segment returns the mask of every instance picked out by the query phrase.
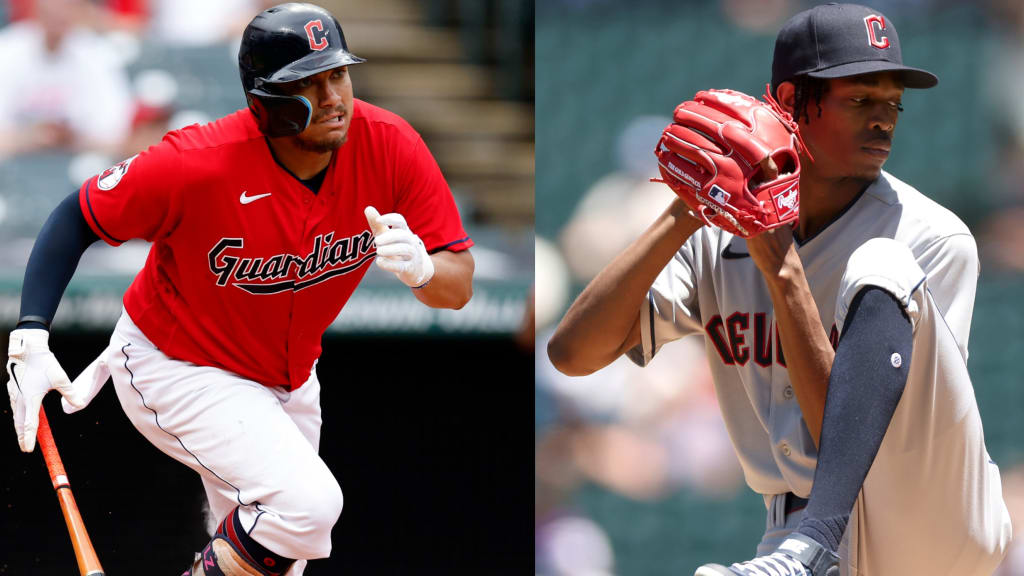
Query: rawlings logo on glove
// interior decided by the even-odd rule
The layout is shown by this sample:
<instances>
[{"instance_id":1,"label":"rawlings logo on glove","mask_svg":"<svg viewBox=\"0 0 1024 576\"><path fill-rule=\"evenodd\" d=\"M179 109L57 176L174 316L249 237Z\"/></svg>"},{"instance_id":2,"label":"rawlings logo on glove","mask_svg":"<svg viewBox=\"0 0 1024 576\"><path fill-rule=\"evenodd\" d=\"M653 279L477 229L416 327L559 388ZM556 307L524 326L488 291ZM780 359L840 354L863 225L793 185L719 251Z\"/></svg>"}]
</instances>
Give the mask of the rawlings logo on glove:
<instances>
[{"instance_id":1,"label":"rawlings logo on glove","mask_svg":"<svg viewBox=\"0 0 1024 576\"><path fill-rule=\"evenodd\" d=\"M704 222L745 238L749 238L797 220L799 211L799 153L807 150L800 138L797 124L766 91L766 103L739 92L728 90L709 90L696 93L693 100L681 103L675 110L673 123L666 127L655 150L662 179L653 179L668 184Z\"/></svg>"}]
</instances>

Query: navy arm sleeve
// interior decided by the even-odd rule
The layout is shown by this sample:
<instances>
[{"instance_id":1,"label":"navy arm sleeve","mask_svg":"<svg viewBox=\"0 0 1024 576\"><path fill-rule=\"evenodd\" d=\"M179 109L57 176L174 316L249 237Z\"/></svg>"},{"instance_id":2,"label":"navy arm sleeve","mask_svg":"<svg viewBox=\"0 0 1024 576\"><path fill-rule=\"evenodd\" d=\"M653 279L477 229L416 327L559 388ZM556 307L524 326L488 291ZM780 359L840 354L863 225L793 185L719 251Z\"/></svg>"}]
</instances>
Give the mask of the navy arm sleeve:
<instances>
[{"instance_id":1,"label":"navy arm sleeve","mask_svg":"<svg viewBox=\"0 0 1024 576\"><path fill-rule=\"evenodd\" d=\"M39 233L29 258L22 288L21 313L17 328L39 328L48 329L65 290L78 265L82 255L88 247L99 239L86 222L79 206L77 190L63 200L51 214Z\"/></svg>"},{"instance_id":2,"label":"navy arm sleeve","mask_svg":"<svg viewBox=\"0 0 1024 576\"><path fill-rule=\"evenodd\" d=\"M818 460L808 505L797 531L837 552L855 502L868 472L873 463L906 385L913 352L913 328L900 302L884 289L869 285L857 293L852 302L831 370L823 420Z\"/></svg>"}]
</instances>

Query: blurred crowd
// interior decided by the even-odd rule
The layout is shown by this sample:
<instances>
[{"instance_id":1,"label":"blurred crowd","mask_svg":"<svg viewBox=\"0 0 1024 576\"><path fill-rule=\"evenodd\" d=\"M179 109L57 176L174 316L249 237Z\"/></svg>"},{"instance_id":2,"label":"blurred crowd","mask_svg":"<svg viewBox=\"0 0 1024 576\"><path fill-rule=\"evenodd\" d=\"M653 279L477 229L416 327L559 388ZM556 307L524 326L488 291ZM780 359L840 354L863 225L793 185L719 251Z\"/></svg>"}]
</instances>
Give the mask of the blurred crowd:
<instances>
[{"instance_id":1,"label":"blurred crowd","mask_svg":"<svg viewBox=\"0 0 1024 576\"><path fill-rule=\"evenodd\" d=\"M282 2L278 0L5 0L0 3L0 72L6 80L0 84L0 166L22 155L68 154L82 156L71 169L70 180L74 183L153 144L169 130L212 119L245 105L234 61L243 28L257 12ZM441 35L433 30L415 31L415 26L448 28L461 45L463 60L473 66L487 67L494 78L494 95L511 100L532 101L532 4L525 0L506 2L453 3L442 0L398 0L394 2L396 28L388 28L378 21L356 22L361 34L411 34L415 39ZM333 0L316 0L344 22L352 23L351 13L366 14L370 0L356 3ZM421 22L408 22L409 14L419 14ZM404 39L392 36L388 42L399 45ZM0 172L0 193L6 185ZM203 106L204 99L217 105Z\"/></svg>"},{"instance_id":2,"label":"blurred crowd","mask_svg":"<svg viewBox=\"0 0 1024 576\"><path fill-rule=\"evenodd\" d=\"M607 519L588 514L580 495L587 485L638 503L663 501L681 491L712 499L735 496L747 490L719 415L700 337L683 339L642 370L623 357L597 373L577 379L559 374L548 361L545 347L554 327L576 294L666 208L673 194L666 186L649 181L659 173L652 151L672 112L668 108L663 115L636 114L611 119L620 127L610 149L602 151L606 172L594 174L585 190L544 190L538 176L538 203L545 212L545 197L576 198L572 208L555 231L538 229L536 241L537 307L536 388L536 480L537 574L546 576L619 574L623 563L615 560L619 549ZM996 157L985 158L988 181L972 183L968 190L979 210L960 213L977 237L982 261L982 278L1014 276L1024 271L1024 128L1024 4L1011 0L991 0L980 5L957 0L857 1L879 9L896 22L905 22L960 5L979 12L980 20L969 24L983 27L988 41L984 70L978 72L979 82L968 89L972 101L957 101L983 128ZM799 0L720 0L719 15L739 38L755 35L773 37L786 18L815 3ZM617 12L611 0L561 0L555 13L589 22L592 30L608 33ZM1024 530L1024 467L1010 462L1004 466L1004 493L1018 531ZM1015 547L997 574L1004 576L1024 574L1024 545ZM662 537L671 540L691 518L663 518ZM632 559L624 573L661 573L652 569L636 571L642 551L629 550ZM930 98L950 98L941 92L950 79L944 78ZM904 134L895 146L913 146L913 135ZM626 87L615 102L627 101L636 87ZM960 158L937 158L934 163L957 162ZM686 64L679 64L677 75L686 76ZM546 101L538 99L538 111L542 112Z\"/></svg>"},{"instance_id":3,"label":"blurred crowd","mask_svg":"<svg viewBox=\"0 0 1024 576\"><path fill-rule=\"evenodd\" d=\"M0 267L14 271L26 261L32 240L53 207L87 178L159 142L168 131L215 119L246 106L237 70L237 54L242 32L254 15L282 0L0 0L0 125L0 244ZM485 151L451 168L453 134L463 139L456 146L477 138L496 152L532 146L532 125L510 130L494 120L468 135L456 117L422 114L415 119L390 106L400 101L416 113L446 99L467 97L453 89L452 94L430 93L419 101L400 92L423 90L413 76L431 75L436 68L450 75L453 68L483 88L466 98L517 100L506 108L532 110L532 68L523 61L529 55L532 64L532 6L527 0L482 2L472 11L441 0L394 0L383 7L372 1L313 0L336 15L348 29L348 41L354 36L364 39L353 51L380 65L372 82L359 75L355 95L388 107L407 118L423 134L447 176L465 222L503 225L469 231L478 239L478 277L504 282L530 265L524 205L532 208L532 167L509 187L508 175L488 173L501 163L488 161ZM410 70L408 48L434 39L440 47L457 46L431 60L430 54L411 60L422 65L415 74L397 72ZM516 201L493 202L481 208L477 199L498 196L485 186L496 181L512 190ZM122 250L116 260L132 260L121 273L141 263L138 257L125 258ZM92 261L86 254L86 264L107 267L114 263ZM502 254L515 251L514 266ZM447 140L436 149L434 138Z\"/></svg>"},{"instance_id":4,"label":"blurred crowd","mask_svg":"<svg viewBox=\"0 0 1024 576\"><path fill-rule=\"evenodd\" d=\"M744 488L741 471L720 416L702 339L689 337L674 344L672 354L661 354L642 369L623 356L604 369L585 377L568 377L558 372L547 359L546 344L575 290L594 276L666 208L674 193L662 184L649 182L658 169L649 142L656 142L669 117L643 116L632 119L620 135L614 152L616 169L599 178L586 192L556 242L536 236L536 401L538 405L536 445L536 505L538 574L549 576L608 576L615 574L614 549L604 528L573 505L574 493L589 483L634 500L655 502L683 489L711 498L729 498Z\"/></svg>"},{"instance_id":5,"label":"blurred crowd","mask_svg":"<svg viewBox=\"0 0 1024 576\"><path fill-rule=\"evenodd\" d=\"M141 70L129 76L128 68L139 54L141 42L153 42L172 47L214 45L240 35L251 15L274 3L262 0L105 0L10 0L7 6L6 24L0 32L0 73L8 80L0 84L0 158L40 152L96 152L107 158L122 158L158 141L166 131L191 122L204 116L176 109L177 81L170 73L157 69Z\"/></svg>"},{"instance_id":6,"label":"blurred crowd","mask_svg":"<svg viewBox=\"0 0 1024 576\"><path fill-rule=\"evenodd\" d=\"M984 103L991 107L991 115L998 120L993 126L996 143L996 154L990 165L992 180L988 194L988 206L991 212L980 232L976 232L983 255L994 268L1017 272L1024 272L1024 251L1019 250L1024 243L1024 101L1020 98L1024 85L1024 4L1013 0L990 0L989 5L989 22L993 40L991 59L985 67Z\"/></svg>"}]
</instances>

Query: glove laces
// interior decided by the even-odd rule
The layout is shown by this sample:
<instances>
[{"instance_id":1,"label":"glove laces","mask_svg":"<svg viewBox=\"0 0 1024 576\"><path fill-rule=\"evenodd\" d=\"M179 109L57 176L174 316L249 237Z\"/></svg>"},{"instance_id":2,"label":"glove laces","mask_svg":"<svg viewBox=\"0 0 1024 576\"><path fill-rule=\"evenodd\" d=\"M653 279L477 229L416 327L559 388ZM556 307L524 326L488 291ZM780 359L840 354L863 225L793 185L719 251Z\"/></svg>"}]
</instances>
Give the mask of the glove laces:
<instances>
[{"instance_id":1,"label":"glove laces","mask_svg":"<svg viewBox=\"0 0 1024 576\"><path fill-rule=\"evenodd\" d=\"M729 568L745 576L814 576L805 566L795 559L778 551L767 556L759 557L741 564L734 564Z\"/></svg>"},{"instance_id":2,"label":"glove laces","mask_svg":"<svg viewBox=\"0 0 1024 576\"><path fill-rule=\"evenodd\" d=\"M764 98L771 108L790 129L796 136L801 148L801 151L805 153L810 161L814 163L814 159L802 138L798 125L791 114L784 110L771 94L770 89L770 84L766 84L766 89L764 94Z\"/></svg>"}]
</instances>

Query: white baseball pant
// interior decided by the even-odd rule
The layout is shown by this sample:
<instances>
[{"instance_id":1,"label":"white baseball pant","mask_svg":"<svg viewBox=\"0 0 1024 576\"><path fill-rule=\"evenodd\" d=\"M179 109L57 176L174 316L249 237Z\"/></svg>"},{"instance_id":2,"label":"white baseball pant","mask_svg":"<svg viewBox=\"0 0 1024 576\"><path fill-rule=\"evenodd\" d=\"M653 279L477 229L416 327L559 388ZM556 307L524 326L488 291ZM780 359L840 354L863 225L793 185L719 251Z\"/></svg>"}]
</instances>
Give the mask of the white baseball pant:
<instances>
[{"instance_id":1,"label":"white baseball pant","mask_svg":"<svg viewBox=\"0 0 1024 576\"><path fill-rule=\"evenodd\" d=\"M253 538L273 552L289 558L310 559L329 557L331 549L331 530L342 511L343 497L338 482L318 454L321 415L319 402L320 386L314 367L304 386L290 392L281 387L270 388L219 368L202 366L166 357L138 328L127 314L123 313L104 352L121 406L134 426L157 448L200 474L214 516L221 520L237 505L241 522ZM299 561L288 574L301 574L306 562Z\"/></svg>"}]
</instances>

